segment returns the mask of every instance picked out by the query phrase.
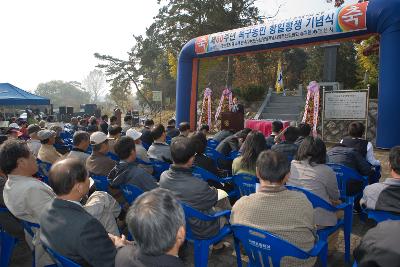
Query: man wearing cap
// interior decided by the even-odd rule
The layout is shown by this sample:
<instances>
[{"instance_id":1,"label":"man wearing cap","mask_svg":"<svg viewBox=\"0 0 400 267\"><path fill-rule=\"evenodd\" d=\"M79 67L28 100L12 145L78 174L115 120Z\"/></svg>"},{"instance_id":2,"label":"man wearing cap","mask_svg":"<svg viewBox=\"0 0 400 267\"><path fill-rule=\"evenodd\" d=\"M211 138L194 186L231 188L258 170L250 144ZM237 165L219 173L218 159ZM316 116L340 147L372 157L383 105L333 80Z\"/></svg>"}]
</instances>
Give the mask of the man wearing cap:
<instances>
[{"instance_id":1,"label":"man wearing cap","mask_svg":"<svg viewBox=\"0 0 400 267\"><path fill-rule=\"evenodd\" d=\"M151 162L150 161L147 155L147 152L143 146L142 143L141 139L142 133L135 130L135 129L132 128L128 130L127 129L126 136L130 137L135 141L136 153L136 157L143 161L147 162ZM149 174L152 174L153 173L153 169L152 165L149 165L139 164L139 167L141 167L146 170Z\"/></svg>"},{"instance_id":2,"label":"man wearing cap","mask_svg":"<svg viewBox=\"0 0 400 267\"><path fill-rule=\"evenodd\" d=\"M94 133L90 136L90 143L92 146L92 153L86 161L86 167L88 171L94 174L104 176L108 176L109 172L115 167L116 162L105 155L109 152L108 136L104 133L99 131Z\"/></svg>"},{"instance_id":3,"label":"man wearing cap","mask_svg":"<svg viewBox=\"0 0 400 267\"><path fill-rule=\"evenodd\" d=\"M37 124L33 124L28 126L28 134L30 138L27 142L27 143L29 149L35 157L38 157L38 153L41 146L41 143L37 133L42 129Z\"/></svg>"},{"instance_id":4,"label":"man wearing cap","mask_svg":"<svg viewBox=\"0 0 400 267\"><path fill-rule=\"evenodd\" d=\"M39 159L44 162L50 163L52 164L60 158L61 158L61 154L58 153L53 145L55 144L55 142L56 132L51 130L42 130L37 133L39 140L40 138L41 146L38 153L38 159Z\"/></svg>"}]
</instances>

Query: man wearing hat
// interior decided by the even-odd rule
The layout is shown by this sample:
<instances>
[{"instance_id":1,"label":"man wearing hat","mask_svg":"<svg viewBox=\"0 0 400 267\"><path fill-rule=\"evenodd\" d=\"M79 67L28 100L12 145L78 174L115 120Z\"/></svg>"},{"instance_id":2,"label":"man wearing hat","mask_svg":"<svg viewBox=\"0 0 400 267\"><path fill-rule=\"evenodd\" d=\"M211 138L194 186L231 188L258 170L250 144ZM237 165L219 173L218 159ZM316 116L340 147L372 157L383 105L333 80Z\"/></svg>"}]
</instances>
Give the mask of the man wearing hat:
<instances>
[{"instance_id":1,"label":"man wearing hat","mask_svg":"<svg viewBox=\"0 0 400 267\"><path fill-rule=\"evenodd\" d=\"M38 157L38 153L41 146L41 143L37 133L42 129L36 124L32 124L28 126L27 131L30 138L27 142L28 147L29 149L35 157Z\"/></svg>"},{"instance_id":2,"label":"man wearing hat","mask_svg":"<svg viewBox=\"0 0 400 267\"><path fill-rule=\"evenodd\" d=\"M141 139L142 133L135 130L136 129L130 128L132 129L127 130L126 135L127 136L132 138L135 142L136 157L143 161L147 162L151 162L150 161L147 155L147 151L145 149L142 145L142 143ZM140 164L138 165L147 171L145 172L147 172L151 174L153 173L153 169L152 165L146 165Z\"/></svg>"},{"instance_id":3,"label":"man wearing hat","mask_svg":"<svg viewBox=\"0 0 400 267\"><path fill-rule=\"evenodd\" d=\"M105 133L98 131L90 135L90 143L92 146L92 153L86 161L86 167L89 172L96 175L107 176L117 163L105 155L109 152L108 136Z\"/></svg>"},{"instance_id":4,"label":"man wearing hat","mask_svg":"<svg viewBox=\"0 0 400 267\"><path fill-rule=\"evenodd\" d=\"M40 141L41 142L41 146L38 153L38 159L39 159L44 162L50 163L52 164L60 158L61 158L61 154L58 153L53 145L55 144L55 142L56 132L51 130L40 130L37 134Z\"/></svg>"}]
</instances>

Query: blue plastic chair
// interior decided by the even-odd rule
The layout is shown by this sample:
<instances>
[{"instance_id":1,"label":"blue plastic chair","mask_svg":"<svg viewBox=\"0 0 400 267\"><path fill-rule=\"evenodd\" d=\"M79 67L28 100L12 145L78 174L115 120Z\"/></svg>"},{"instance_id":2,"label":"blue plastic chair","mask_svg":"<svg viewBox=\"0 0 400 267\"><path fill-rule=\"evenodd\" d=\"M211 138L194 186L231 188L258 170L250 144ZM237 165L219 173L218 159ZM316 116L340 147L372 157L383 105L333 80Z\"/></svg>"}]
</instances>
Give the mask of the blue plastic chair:
<instances>
[{"instance_id":1,"label":"blue plastic chair","mask_svg":"<svg viewBox=\"0 0 400 267\"><path fill-rule=\"evenodd\" d=\"M19 240L15 238L7 233L0 225L0 267L6 267L8 266L12 256L14 249ZM0 213L9 213L8 209L6 208L0 208Z\"/></svg>"},{"instance_id":2,"label":"blue plastic chair","mask_svg":"<svg viewBox=\"0 0 400 267\"><path fill-rule=\"evenodd\" d=\"M208 139L207 142L207 147L214 149L219 145L219 142L213 139Z\"/></svg>"},{"instance_id":3,"label":"blue plastic chair","mask_svg":"<svg viewBox=\"0 0 400 267\"><path fill-rule=\"evenodd\" d=\"M166 136L166 142L169 146L171 144L172 138L170 136Z\"/></svg>"},{"instance_id":4,"label":"blue plastic chair","mask_svg":"<svg viewBox=\"0 0 400 267\"><path fill-rule=\"evenodd\" d=\"M238 197L249 195L256 192L256 183L258 182L258 178L255 176L250 174L244 173L238 173L238 174L232 176L234 182L235 188L236 193Z\"/></svg>"},{"instance_id":5,"label":"blue plastic chair","mask_svg":"<svg viewBox=\"0 0 400 267\"><path fill-rule=\"evenodd\" d=\"M165 162L150 158L151 163L153 167L153 176L157 179L155 180L159 180L162 173L170 168L170 163Z\"/></svg>"},{"instance_id":6,"label":"blue plastic chair","mask_svg":"<svg viewBox=\"0 0 400 267\"><path fill-rule=\"evenodd\" d=\"M238 151L231 151L228 157L227 158L231 160L233 160L241 155L242 154Z\"/></svg>"},{"instance_id":7,"label":"blue plastic chair","mask_svg":"<svg viewBox=\"0 0 400 267\"><path fill-rule=\"evenodd\" d=\"M207 147L204 153L206 155L210 158L213 159L215 166L222 168L219 163L220 160L225 161L232 161L232 159L220 153L216 150L212 148L209 148Z\"/></svg>"},{"instance_id":8,"label":"blue plastic chair","mask_svg":"<svg viewBox=\"0 0 400 267\"><path fill-rule=\"evenodd\" d=\"M337 206L334 206L330 203L321 198L315 194L303 188L292 186L287 185L286 187L290 190L295 190L304 193L313 206L313 208L321 208L328 211L332 212L336 212L340 210L344 210L344 217L338 220L336 225L332 226L326 227L317 231L318 235L321 239L326 241L328 240L328 236L336 232L339 228L343 228L344 233L345 249L345 258L346 262L350 262L350 245L352 228L353 214L352 212L354 200L351 197L347 199L347 202L344 202Z\"/></svg>"},{"instance_id":9,"label":"blue plastic chair","mask_svg":"<svg viewBox=\"0 0 400 267\"><path fill-rule=\"evenodd\" d=\"M340 193L341 199L345 199L349 197L353 197L355 198L359 196L362 196L363 192L363 191L355 195L351 196L348 194L347 187L348 182L352 180L357 180L362 182L363 186L362 191L368 184L368 177L360 175L356 170L350 168L343 165L332 163L327 163L328 166L332 168L336 175L338 186Z\"/></svg>"},{"instance_id":10,"label":"blue plastic chair","mask_svg":"<svg viewBox=\"0 0 400 267\"><path fill-rule=\"evenodd\" d=\"M305 251L290 243L268 232L247 226L237 225L231 225L235 240L235 248L237 256L237 265L241 267L242 265L240 253L240 242L243 246L249 259L248 267L270 266L269 262L269 258L271 258L272 264L275 267L281 266L280 262L283 257L288 256L295 257L299 259L307 259L311 257L315 257L320 256L323 266L327 266L327 243L323 240L319 240L309 252Z\"/></svg>"},{"instance_id":11,"label":"blue plastic chair","mask_svg":"<svg viewBox=\"0 0 400 267\"><path fill-rule=\"evenodd\" d=\"M37 175L42 179L43 183L44 181L47 185L49 182L48 174L51 168L52 164L45 162L41 161L40 159L36 159L38 166L38 170Z\"/></svg>"},{"instance_id":12,"label":"blue plastic chair","mask_svg":"<svg viewBox=\"0 0 400 267\"><path fill-rule=\"evenodd\" d=\"M229 177L221 178L210 172L200 167L194 165L192 174L196 177L201 179L205 181L211 180L216 182L224 184L225 183L231 183L233 182L232 177ZM233 191L228 194L230 198L236 195L236 193L237 192Z\"/></svg>"},{"instance_id":13,"label":"blue plastic chair","mask_svg":"<svg viewBox=\"0 0 400 267\"><path fill-rule=\"evenodd\" d=\"M229 218L231 211L229 210L218 212L212 215L207 215L183 203L181 203L185 213L186 223L186 240L190 242L194 243L194 263L195 267L200 267L207 266L208 262L208 254L210 245L215 244L221 241L225 237L231 233L230 225L226 225L214 236L208 239L200 239L194 236L191 229L189 222L189 218L196 218L203 221L212 221L219 220L220 217L225 216L229 222Z\"/></svg>"},{"instance_id":14,"label":"blue plastic chair","mask_svg":"<svg viewBox=\"0 0 400 267\"><path fill-rule=\"evenodd\" d=\"M33 228L40 228L40 225L35 223L30 222L22 220L21 219L21 223L24 229L31 237L33 239L35 234L33 230ZM32 259L33 259L32 263L32 267L34 267L36 266L35 257L35 250L33 247L32 254Z\"/></svg>"},{"instance_id":15,"label":"blue plastic chair","mask_svg":"<svg viewBox=\"0 0 400 267\"><path fill-rule=\"evenodd\" d=\"M377 223L388 220L400 220L400 214L395 214L387 211L373 210L369 209L365 209L364 211L366 214L367 212L368 218L375 220Z\"/></svg>"},{"instance_id":16,"label":"blue plastic chair","mask_svg":"<svg viewBox=\"0 0 400 267\"><path fill-rule=\"evenodd\" d=\"M357 267L358 266L356 261L354 261L353 266L353 267Z\"/></svg>"},{"instance_id":17,"label":"blue plastic chair","mask_svg":"<svg viewBox=\"0 0 400 267\"><path fill-rule=\"evenodd\" d=\"M117 162L121 161L120 160L119 157L115 154L111 152L109 152L105 155L108 157Z\"/></svg>"},{"instance_id":18,"label":"blue plastic chair","mask_svg":"<svg viewBox=\"0 0 400 267\"><path fill-rule=\"evenodd\" d=\"M130 206L135 200L135 199L143 193L143 190L136 186L131 184L124 184L120 186L120 187L123 193L123 195L125 199L129 204Z\"/></svg>"},{"instance_id":19,"label":"blue plastic chair","mask_svg":"<svg viewBox=\"0 0 400 267\"><path fill-rule=\"evenodd\" d=\"M108 178L109 177L104 176L96 175L92 173L91 172L90 176L94 181L97 191L101 191L108 192L109 184L110 184Z\"/></svg>"},{"instance_id":20,"label":"blue plastic chair","mask_svg":"<svg viewBox=\"0 0 400 267\"><path fill-rule=\"evenodd\" d=\"M59 254L53 250L44 245L43 246L44 248L51 257L55 262L57 267L80 267L82 266L65 257Z\"/></svg>"},{"instance_id":21,"label":"blue plastic chair","mask_svg":"<svg viewBox=\"0 0 400 267\"><path fill-rule=\"evenodd\" d=\"M144 150L148 150L151 145L152 144L149 144L142 142L142 146L146 149Z\"/></svg>"}]
</instances>

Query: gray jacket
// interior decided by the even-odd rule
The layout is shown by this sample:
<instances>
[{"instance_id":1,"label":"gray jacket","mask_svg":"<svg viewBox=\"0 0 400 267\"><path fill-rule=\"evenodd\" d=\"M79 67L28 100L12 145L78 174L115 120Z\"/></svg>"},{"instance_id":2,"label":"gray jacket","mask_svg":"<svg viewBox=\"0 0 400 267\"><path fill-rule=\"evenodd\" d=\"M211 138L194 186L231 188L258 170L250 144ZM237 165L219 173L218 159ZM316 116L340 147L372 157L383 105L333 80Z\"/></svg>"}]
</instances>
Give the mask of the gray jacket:
<instances>
[{"instance_id":1,"label":"gray jacket","mask_svg":"<svg viewBox=\"0 0 400 267\"><path fill-rule=\"evenodd\" d=\"M326 201L331 203L331 200L339 200L340 195L337 183L336 175L331 168L324 164L311 164L306 160L301 161L293 160L291 163L290 176L288 182L289 185L291 185L303 188L315 194ZM337 217L335 212L330 212L324 209L316 208L314 214L315 223L319 226L334 226L337 222Z\"/></svg>"},{"instance_id":2,"label":"gray jacket","mask_svg":"<svg viewBox=\"0 0 400 267\"><path fill-rule=\"evenodd\" d=\"M134 185L138 187L144 191L149 191L153 189L159 187L153 177L135 163L129 163L122 161L116 165L111 171L108 177L111 181L111 186L117 187L123 184L130 184Z\"/></svg>"},{"instance_id":3,"label":"gray jacket","mask_svg":"<svg viewBox=\"0 0 400 267\"><path fill-rule=\"evenodd\" d=\"M218 194L216 189L209 186L208 183L192 175L192 169L181 168L171 165L170 169L162 173L159 182L161 188L169 189L179 200L197 210L206 214L213 214L214 210L213 208L217 201ZM218 220L214 221L203 221L193 218L189 219L192 232L199 238L208 238L213 236L218 233L220 227Z\"/></svg>"},{"instance_id":4,"label":"gray jacket","mask_svg":"<svg viewBox=\"0 0 400 267\"><path fill-rule=\"evenodd\" d=\"M360 204L366 208L375 210L390 211L388 212L400 213L400 180L393 178L387 178L384 182L372 184L364 188L364 190L362 199L360 200Z\"/></svg>"},{"instance_id":5,"label":"gray jacket","mask_svg":"<svg viewBox=\"0 0 400 267\"><path fill-rule=\"evenodd\" d=\"M161 161L169 162L172 163L172 158L169 144L163 143L154 142L149 148L147 153L149 158L152 158Z\"/></svg>"}]
</instances>

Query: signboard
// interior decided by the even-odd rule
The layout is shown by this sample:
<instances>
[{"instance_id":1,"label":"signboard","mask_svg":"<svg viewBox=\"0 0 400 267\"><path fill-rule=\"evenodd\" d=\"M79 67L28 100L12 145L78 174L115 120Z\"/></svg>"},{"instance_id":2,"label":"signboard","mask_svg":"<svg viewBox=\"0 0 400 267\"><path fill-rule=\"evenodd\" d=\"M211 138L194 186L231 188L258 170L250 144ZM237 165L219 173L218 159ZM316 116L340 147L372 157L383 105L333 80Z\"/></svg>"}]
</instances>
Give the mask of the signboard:
<instances>
[{"instance_id":1,"label":"signboard","mask_svg":"<svg viewBox=\"0 0 400 267\"><path fill-rule=\"evenodd\" d=\"M344 91L324 91L324 119L329 120L366 120L368 115L368 90L355 91L349 90Z\"/></svg>"},{"instance_id":2,"label":"signboard","mask_svg":"<svg viewBox=\"0 0 400 267\"><path fill-rule=\"evenodd\" d=\"M273 43L324 36L328 36L340 33L365 30L367 29L366 16L368 2L354 4L343 6L343 7L311 14L304 15L282 20L273 20L267 21L263 24L254 25L247 27L208 35L197 38L195 44L195 53L202 54L245 47Z\"/></svg>"},{"instance_id":3,"label":"signboard","mask_svg":"<svg viewBox=\"0 0 400 267\"><path fill-rule=\"evenodd\" d=\"M162 91L152 91L152 95L154 103L155 102L162 102Z\"/></svg>"}]
</instances>

